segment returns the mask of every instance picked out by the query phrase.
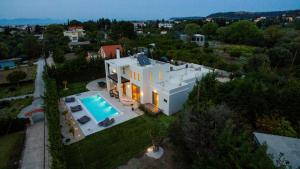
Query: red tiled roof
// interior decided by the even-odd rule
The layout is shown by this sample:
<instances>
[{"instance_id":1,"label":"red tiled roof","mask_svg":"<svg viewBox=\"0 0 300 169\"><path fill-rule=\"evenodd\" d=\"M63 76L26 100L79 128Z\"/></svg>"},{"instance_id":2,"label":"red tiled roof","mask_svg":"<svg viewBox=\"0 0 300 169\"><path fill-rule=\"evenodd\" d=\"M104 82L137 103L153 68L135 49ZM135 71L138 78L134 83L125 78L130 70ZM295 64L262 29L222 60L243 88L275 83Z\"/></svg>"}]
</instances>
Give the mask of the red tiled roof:
<instances>
[{"instance_id":1,"label":"red tiled roof","mask_svg":"<svg viewBox=\"0 0 300 169\"><path fill-rule=\"evenodd\" d=\"M123 51L123 49L121 45L106 45L108 46L103 46L99 49L103 48L102 49L104 52L106 56L107 57L111 57L115 58L116 56L116 49L120 49L120 51Z\"/></svg>"}]
</instances>

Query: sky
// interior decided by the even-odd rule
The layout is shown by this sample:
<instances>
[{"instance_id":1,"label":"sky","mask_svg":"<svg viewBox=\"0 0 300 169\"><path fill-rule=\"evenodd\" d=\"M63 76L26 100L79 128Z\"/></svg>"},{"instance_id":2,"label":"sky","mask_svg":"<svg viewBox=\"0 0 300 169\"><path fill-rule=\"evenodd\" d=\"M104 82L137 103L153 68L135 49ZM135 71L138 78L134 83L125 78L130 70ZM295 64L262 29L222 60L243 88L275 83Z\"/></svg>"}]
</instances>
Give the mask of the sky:
<instances>
[{"instance_id":1,"label":"sky","mask_svg":"<svg viewBox=\"0 0 300 169\"><path fill-rule=\"evenodd\" d=\"M300 0L0 0L0 19L27 18L38 18L45 19L43 18L60 19L77 19L82 20L103 18L102 17L113 19L137 20L148 19L167 19L173 17L198 16L206 16L212 13L218 12L239 11L252 11L250 12L259 11L272 11L283 10L300 9Z\"/></svg>"}]
</instances>

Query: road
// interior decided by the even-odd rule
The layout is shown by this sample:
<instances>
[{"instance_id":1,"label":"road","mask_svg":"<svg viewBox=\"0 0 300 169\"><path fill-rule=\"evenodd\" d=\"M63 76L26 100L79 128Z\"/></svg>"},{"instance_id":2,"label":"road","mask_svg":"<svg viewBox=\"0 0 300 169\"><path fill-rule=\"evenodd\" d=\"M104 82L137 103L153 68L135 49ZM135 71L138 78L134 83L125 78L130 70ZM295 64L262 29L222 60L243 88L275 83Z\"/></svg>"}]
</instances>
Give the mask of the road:
<instances>
[{"instance_id":1,"label":"road","mask_svg":"<svg viewBox=\"0 0 300 169\"><path fill-rule=\"evenodd\" d=\"M50 168L49 159L50 157L48 149L48 136L47 121L43 120L29 126L26 130L26 135L25 144L22 156L21 165L20 169L46 169ZM43 58L40 58L37 62L37 73L35 81L35 90L33 95L34 99L32 104L22 110L18 116L20 118L25 117L25 112L29 112L34 110L43 108L43 101L42 96L44 95L45 89L43 78L43 74L44 70L45 62Z\"/></svg>"}]
</instances>

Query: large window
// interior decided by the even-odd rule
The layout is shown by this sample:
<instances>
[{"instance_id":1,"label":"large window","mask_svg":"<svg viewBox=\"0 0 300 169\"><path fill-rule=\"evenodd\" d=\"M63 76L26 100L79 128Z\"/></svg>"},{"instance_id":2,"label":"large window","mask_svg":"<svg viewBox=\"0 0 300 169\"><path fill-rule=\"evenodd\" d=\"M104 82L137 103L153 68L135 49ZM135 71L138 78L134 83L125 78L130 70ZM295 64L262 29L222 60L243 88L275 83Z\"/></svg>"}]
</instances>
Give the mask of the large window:
<instances>
[{"instance_id":1,"label":"large window","mask_svg":"<svg viewBox=\"0 0 300 169\"><path fill-rule=\"evenodd\" d=\"M140 102L140 88L137 86L133 84L132 85L132 99L138 102Z\"/></svg>"}]
</instances>

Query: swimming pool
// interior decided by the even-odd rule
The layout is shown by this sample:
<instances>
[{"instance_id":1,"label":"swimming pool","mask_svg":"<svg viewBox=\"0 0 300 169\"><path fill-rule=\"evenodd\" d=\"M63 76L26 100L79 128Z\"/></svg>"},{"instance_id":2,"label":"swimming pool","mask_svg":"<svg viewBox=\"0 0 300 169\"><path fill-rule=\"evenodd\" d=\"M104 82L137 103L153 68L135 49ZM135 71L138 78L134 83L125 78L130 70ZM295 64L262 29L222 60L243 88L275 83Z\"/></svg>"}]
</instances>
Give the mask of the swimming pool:
<instances>
[{"instance_id":1,"label":"swimming pool","mask_svg":"<svg viewBox=\"0 0 300 169\"><path fill-rule=\"evenodd\" d=\"M102 121L106 118L110 118L119 114L119 112L104 99L98 95L93 95L80 99L80 100L87 109L97 122L101 122Z\"/></svg>"},{"instance_id":2,"label":"swimming pool","mask_svg":"<svg viewBox=\"0 0 300 169\"><path fill-rule=\"evenodd\" d=\"M9 68L15 68L16 66L15 62L10 60L4 60L0 61L0 69L5 69L6 67Z\"/></svg>"}]
</instances>

